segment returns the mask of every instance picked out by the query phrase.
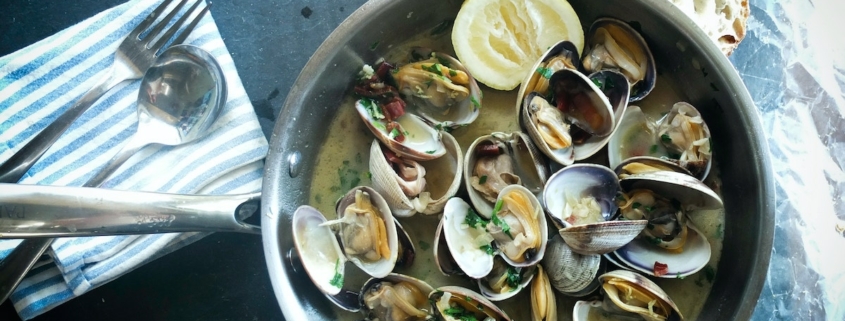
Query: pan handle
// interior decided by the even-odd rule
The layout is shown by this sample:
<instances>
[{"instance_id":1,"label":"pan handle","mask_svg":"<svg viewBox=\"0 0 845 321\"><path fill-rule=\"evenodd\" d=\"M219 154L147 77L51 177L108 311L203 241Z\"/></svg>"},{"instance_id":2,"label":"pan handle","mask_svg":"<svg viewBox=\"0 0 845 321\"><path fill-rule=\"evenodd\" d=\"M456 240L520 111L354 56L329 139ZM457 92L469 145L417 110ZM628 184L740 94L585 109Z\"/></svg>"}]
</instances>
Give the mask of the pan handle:
<instances>
[{"instance_id":1,"label":"pan handle","mask_svg":"<svg viewBox=\"0 0 845 321\"><path fill-rule=\"evenodd\" d=\"M176 232L236 232L260 234L260 227L240 221L260 209L260 192L244 194L222 195L188 195L116 190L93 188L0 183L0 239L11 239L47 237L62 237L165 233Z\"/></svg>"}]
</instances>

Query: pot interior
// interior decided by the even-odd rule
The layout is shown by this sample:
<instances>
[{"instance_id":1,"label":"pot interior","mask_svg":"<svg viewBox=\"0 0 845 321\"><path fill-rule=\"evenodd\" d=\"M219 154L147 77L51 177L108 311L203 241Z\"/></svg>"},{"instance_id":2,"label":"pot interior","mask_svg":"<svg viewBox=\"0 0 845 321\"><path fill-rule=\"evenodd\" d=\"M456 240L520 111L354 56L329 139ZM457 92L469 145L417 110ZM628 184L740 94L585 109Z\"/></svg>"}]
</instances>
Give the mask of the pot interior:
<instances>
[{"instance_id":1,"label":"pot interior","mask_svg":"<svg viewBox=\"0 0 845 321\"><path fill-rule=\"evenodd\" d=\"M722 54L692 22L666 0L609 0L605 1L571 0L571 4L578 14L585 29L598 17L612 16L639 26L658 64L658 74L669 75L680 95L699 109L711 130L715 164L723 183L720 191L723 198L725 215L723 248L710 294L699 316L700 320L746 320L751 316L765 278L772 244L774 209L773 183L762 130L755 106L734 68ZM451 21L459 9L462 1L371 0L356 11L327 38L303 69L291 90L276 123L265 167L261 218L266 260L276 296L286 318L290 320L333 320L338 318L332 304L319 293L302 271L294 272L286 257L293 244L290 228L292 214L298 206L310 203L312 180L319 171L336 171L336 168L315 168L320 150L326 143L328 127L351 92L353 78L364 63L370 64L387 53L390 48L406 41L409 35L416 35ZM570 315L565 310L560 315Z\"/></svg>"}]
</instances>

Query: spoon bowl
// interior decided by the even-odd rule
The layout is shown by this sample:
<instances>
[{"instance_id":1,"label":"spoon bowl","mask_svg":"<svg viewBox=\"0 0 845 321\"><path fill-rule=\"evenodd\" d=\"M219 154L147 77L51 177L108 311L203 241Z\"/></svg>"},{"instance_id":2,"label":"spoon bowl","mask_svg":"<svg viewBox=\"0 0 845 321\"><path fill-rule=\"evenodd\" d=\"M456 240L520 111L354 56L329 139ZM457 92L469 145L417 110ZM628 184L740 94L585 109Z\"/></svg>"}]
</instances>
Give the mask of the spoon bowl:
<instances>
[{"instance_id":1,"label":"spoon bowl","mask_svg":"<svg viewBox=\"0 0 845 321\"><path fill-rule=\"evenodd\" d=\"M84 186L89 187L99 186L128 159L143 147L152 144L174 146L188 143L205 136L218 116L227 99L227 87L222 70L217 62L209 53L198 47L189 45L176 45L166 49L146 72L142 80L138 96L138 115L139 121L137 130L124 147Z\"/></svg>"}]
</instances>

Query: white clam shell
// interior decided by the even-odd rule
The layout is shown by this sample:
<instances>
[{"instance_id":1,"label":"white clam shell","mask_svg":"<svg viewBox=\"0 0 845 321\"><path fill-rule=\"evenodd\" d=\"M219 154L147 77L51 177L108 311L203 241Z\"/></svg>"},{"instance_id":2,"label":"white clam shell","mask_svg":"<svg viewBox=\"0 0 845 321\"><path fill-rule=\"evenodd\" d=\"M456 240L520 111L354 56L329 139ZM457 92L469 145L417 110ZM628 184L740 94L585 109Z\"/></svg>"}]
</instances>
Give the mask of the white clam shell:
<instances>
[{"instance_id":1,"label":"white clam shell","mask_svg":"<svg viewBox=\"0 0 845 321\"><path fill-rule=\"evenodd\" d=\"M452 300L465 300L473 303L473 306L480 306L484 308L485 312L492 316L497 320L504 320L508 321L512 320L506 313L492 302L480 294L469 289L457 286L444 286L435 289L429 296L433 309L437 312L438 316L442 318L443 312L438 305L438 303L447 292L450 296L449 303Z\"/></svg>"},{"instance_id":2,"label":"white clam shell","mask_svg":"<svg viewBox=\"0 0 845 321\"><path fill-rule=\"evenodd\" d=\"M494 132L489 135L485 135L478 138L468 147L463 164L463 179L470 201L479 214L488 219L490 219L494 204L485 199L471 184L476 163L479 157L476 148L481 144L490 142L505 144L505 153L511 156L514 167L514 174L520 177L521 184L535 194L539 194L543 189L544 182L548 179L549 173L545 160L526 134L519 132L510 133Z\"/></svg>"},{"instance_id":3,"label":"white clam shell","mask_svg":"<svg viewBox=\"0 0 845 321\"><path fill-rule=\"evenodd\" d=\"M372 188L365 186L359 186L349 191L344 197L340 199L337 205L337 217L340 218L347 207L355 202L355 194L357 190L361 190L369 194L371 201L381 214L384 221L387 234L390 256L374 262L365 261L353 256L348 256L348 259L366 273L373 277L378 278L387 276L393 269L397 261L399 249L398 236L396 226L389 207L383 197ZM343 238L342 229L338 234Z\"/></svg>"},{"instance_id":4,"label":"white clam shell","mask_svg":"<svg viewBox=\"0 0 845 321\"><path fill-rule=\"evenodd\" d=\"M656 124L647 117L640 107L636 106L628 106L617 126L610 140L607 144L608 148L608 160L610 168L617 168L621 162L631 157L644 156L658 156L665 153L665 149L656 140ZM653 146L657 147L652 155Z\"/></svg>"},{"instance_id":5,"label":"white clam shell","mask_svg":"<svg viewBox=\"0 0 845 321\"><path fill-rule=\"evenodd\" d=\"M508 257L504 253L500 253L501 257L510 265L516 267L526 267L535 265L543 259L548 242L542 240L549 240L548 231L548 223L538 199L526 188L520 185L510 185L501 191L497 202L510 193L522 193L530 202L535 215L537 215L537 221L539 225L540 237L541 243L540 248L536 249L531 257L527 258L522 262L517 262Z\"/></svg>"},{"instance_id":6,"label":"white clam shell","mask_svg":"<svg viewBox=\"0 0 845 321\"><path fill-rule=\"evenodd\" d=\"M359 115L375 137L381 141L391 150L401 156L416 160L431 160L442 156L446 153L446 149L441 140L441 132L431 127L420 117L409 113L408 112L396 119L408 133L405 140L401 143L393 139L387 130L383 121L374 118L367 110L361 99L354 104Z\"/></svg>"},{"instance_id":7,"label":"white clam shell","mask_svg":"<svg viewBox=\"0 0 845 321\"><path fill-rule=\"evenodd\" d=\"M407 282L417 287L423 295L427 295L434 291L433 287L424 281L407 275L391 273L382 278L372 278L365 282L359 294L359 303L365 315L369 317L370 309L365 303L364 299L367 292L374 285L383 281L387 281L396 284L402 282ZM430 311L427 305L426 309Z\"/></svg>"},{"instance_id":8,"label":"white clam shell","mask_svg":"<svg viewBox=\"0 0 845 321\"><path fill-rule=\"evenodd\" d=\"M592 136L582 143L574 146L574 157L575 161L583 160L592 156L602 149L610 140L619 124L622 120L627 109L630 90L627 86L627 80L624 75L612 70L604 70L588 75L591 80L598 79L605 81L612 78L612 82L620 84L618 88L611 89L604 91L607 98L613 111L614 119L613 128L611 134L606 136Z\"/></svg>"},{"instance_id":9,"label":"white clam shell","mask_svg":"<svg viewBox=\"0 0 845 321\"><path fill-rule=\"evenodd\" d=\"M572 317L573 321L588 321L589 319L590 311L593 309L601 309L602 303L601 301L577 301L573 309L573 315Z\"/></svg>"},{"instance_id":10,"label":"white clam shell","mask_svg":"<svg viewBox=\"0 0 845 321\"><path fill-rule=\"evenodd\" d=\"M442 221L442 232L445 237L448 249L457 264L466 275L472 278L479 279L489 274L493 266L493 256L480 249L478 246L474 246L473 242L475 235L470 233L471 229L464 223L468 212L471 208L465 201L459 198L451 198L446 204Z\"/></svg>"},{"instance_id":11,"label":"white clam shell","mask_svg":"<svg viewBox=\"0 0 845 321\"><path fill-rule=\"evenodd\" d=\"M646 189L651 190L656 194L669 199L677 199L685 209L717 209L723 207L723 203L718 194L696 178L686 174L668 171L655 172L636 174L630 175L618 181L623 191L631 191L637 189Z\"/></svg>"},{"instance_id":12,"label":"white clam shell","mask_svg":"<svg viewBox=\"0 0 845 321\"><path fill-rule=\"evenodd\" d=\"M462 171L464 159L461 149L454 137L448 133L442 132L442 140L447 152L441 157L426 161L419 161L426 170L426 185L424 192L430 193L430 202L423 207L419 202L418 197L412 199L406 196L396 180L397 176L391 165L384 157L381 149L383 145L376 140L371 144L369 166L372 177L373 188L379 192L386 200L394 216L399 217L409 217L419 212L423 214L433 214L441 212L449 198L456 194L461 185Z\"/></svg>"},{"instance_id":13,"label":"white clam shell","mask_svg":"<svg viewBox=\"0 0 845 321\"><path fill-rule=\"evenodd\" d=\"M612 253L614 259L621 263L621 267L658 277L667 278L682 278L693 274L701 270L710 261L711 253L710 244L697 228L688 221L687 226L689 230L682 252L672 252L659 248L643 238L638 238L618 249ZM658 276L653 274L655 261L667 265L667 271L666 275Z\"/></svg>"},{"instance_id":14,"label":"white clam shell","mask_svg":"<svg viewBox=\"0 0 845 321\"><path fill-rule=\"evenodd\" d=\"M599 276L598 280L603 283L610 279L622 280L634 284L640 288L645 290L652 294L658 299L663 301L671 307L673 311L669 313L674 313L680 320L684 320L684 318L677 306L664 290L652 281L644 276L637 273L625 270L617 270L608 272Z\"/></svg>"},{"instance_id":15,"label":"white clam shell","mask_svg":"<svg viewBox=\"0 0 845 321\"><path fill-rule=\"evenodd\" d=\"M294 212L292 220L292 230L295 247L305 271L319 290L328 295L336 295L341 291L341 287L330 284L336 273L344 276L344 269L347 259L344 255L333 233L329 227L320 225L327 220L317 209L303 204Z\"/></svg>"}]
</instances>

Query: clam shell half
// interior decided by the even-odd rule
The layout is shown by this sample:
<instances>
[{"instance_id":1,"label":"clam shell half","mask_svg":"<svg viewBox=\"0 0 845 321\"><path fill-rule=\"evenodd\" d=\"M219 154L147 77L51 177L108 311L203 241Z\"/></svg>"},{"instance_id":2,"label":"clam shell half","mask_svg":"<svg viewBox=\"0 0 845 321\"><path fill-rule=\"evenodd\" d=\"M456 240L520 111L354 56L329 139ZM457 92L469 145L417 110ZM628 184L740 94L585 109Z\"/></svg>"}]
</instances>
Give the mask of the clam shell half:
<instances>
[{"instance_id":1,"label":"clam shell half","mask_svg":"<svg viewBox=\"0 0 845 321\"><path fill-rule=\"evenodd\" d=\"M419 196L410 198L404 193L397 180L400 179L391 165L383 155L382 151L383 145L376 140L371 144L369 166L372 176L373 188L383 195L395 217L410 217L418 212L424 214L433 214L441 212L449 198L455 195L460 187L464 158L460 147L454 137L448 133L442 132L442 140L447 153L441 157L431 160L418 162L425 170L425 184L424 193L428 193L428 197L424 200Z\"/></svg>"},{"instance_id":2,"label":"clam shell half","mask_svg":"<svg viewBox=\"0 0 845 321\"><path fill-rule=\"evenodd\" d=\"M379 211L380 217L383 221L387 239L387 243L389 251L389 256L375 261L369 261L347 253L347 258L366 273L373 277L378 278L384 277L392 271L397 261L399 250L398 234L394 220L389 207L383 197L372 188L365 186L359 186L349 191L345 196L340 199L337 205L337 217L342 219L345 209L355 203L356 193L359 190L369 195L372 205ZM342 226L338 234L343 241L344 235ZM341 245L346 247L342 240Z\"/></svg>"},{"instance_id":3,"label":"clam shell half","mask_svg":"<svg viewBox=\"0 0 845 321\"><path fill-rule=\"evenodd\" d=\"M388 130L384 121L373 117L369 111L367 106L368 102L361 98L354 104L359 115L375 137L383 143L391 150L401 156L419 161L430 160L443 156L446 152L446 148L441 140L441 132L436 130L428 125L423 119L416 115L408 113L404 114L395 120L397 121L407 133L403 142L399 142L394 138L396 133Z\"/></svg>"},{"instance_id":4,"label":"clam shell half","mask_svg":"<svg viewBox=\"0 0 845 321\"><path fill-rule=\"evenodd\" d=\"M304 269L318 289L327 295L337 295L341 290L345 273L345 264L347 260L332 231L329 227L320 225L326 222L325 217L314 207L303 205L294 212L292 220L292 232L297 253Z\"/></svg>"},{"instance_id":5,"label":"clam shell half","mask_svg":"<svg viewBox=\"0 0 845 321\"><path fill-rule=\"evenodd\" d=\"M597 19L590 27L585 38L586 43L582 59L585 71L593 72L609 68L624 72L630 78L631 92L630 101L633 102L641 100L652 91L655 86L656 78L656 66L654 58L647 44L640 34L625 22L614 18L605 17ZM602 57L612 56L615 62L610 66L602 63ZM610 50L594 50L598 47ZM611 55L605 56L606 52Z\"/></svg>"}]
</instances>

